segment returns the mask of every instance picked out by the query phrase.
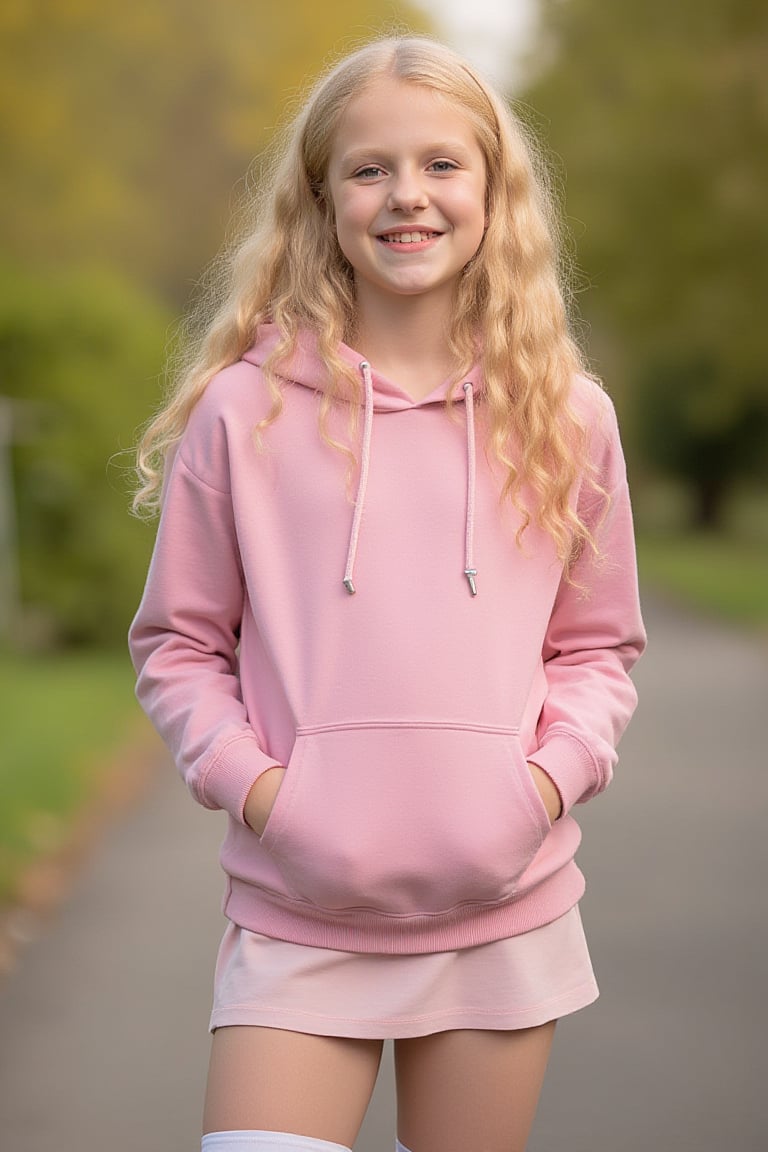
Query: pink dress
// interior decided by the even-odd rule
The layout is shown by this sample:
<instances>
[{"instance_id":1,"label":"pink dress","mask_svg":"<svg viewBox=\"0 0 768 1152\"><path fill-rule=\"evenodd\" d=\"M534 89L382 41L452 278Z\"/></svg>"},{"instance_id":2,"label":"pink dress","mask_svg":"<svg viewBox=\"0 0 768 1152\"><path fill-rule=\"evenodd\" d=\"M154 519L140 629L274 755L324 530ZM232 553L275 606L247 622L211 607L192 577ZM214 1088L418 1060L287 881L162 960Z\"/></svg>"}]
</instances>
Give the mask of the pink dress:
<instances>
[{"instance_id":1,"label":"pink dress","mask_svg":"<svg viewBox=\"0 0 768 1152\"><path fill-rule=\"evenodd\" d=\"M538 1025L572 1012L596 1000L598 992L577 905L550 924L516 936L460 950L411 955L387 955L338 951L292 943L257 934L230 923L225 930L216 965L214 1002L209 1029L237 1025L259 1025L320 1035L380 1039L414 1037L451 1029L516 1029Z\"/></svg>"}]
</instances>

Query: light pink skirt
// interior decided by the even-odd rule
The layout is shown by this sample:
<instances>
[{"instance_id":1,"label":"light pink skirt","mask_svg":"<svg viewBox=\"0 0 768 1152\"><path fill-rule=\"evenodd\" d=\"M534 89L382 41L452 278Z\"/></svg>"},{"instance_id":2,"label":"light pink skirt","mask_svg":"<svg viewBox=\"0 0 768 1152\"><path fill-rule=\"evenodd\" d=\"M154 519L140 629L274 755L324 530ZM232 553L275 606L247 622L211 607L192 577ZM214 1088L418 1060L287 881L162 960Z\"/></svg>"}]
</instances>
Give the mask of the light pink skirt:
<instances>
[{"instance_id":1,"label":"light pink skirt","mask_svg":"<svg viewBox=\"0 0 768 1152\"><path fill-rule=\"evenodd\" d=\"M235 1025L258 1025L319 1035L377 1039L414 1037L452 1029L516 1029L538 1025L580 1009L597 999L598 991L577 905L556 921L524 934L458 951L411 955L386 955L344 952L289 943L251 932L231 923L227 926L218 954L210 1029Z\"/></svg>"}]
</instances>

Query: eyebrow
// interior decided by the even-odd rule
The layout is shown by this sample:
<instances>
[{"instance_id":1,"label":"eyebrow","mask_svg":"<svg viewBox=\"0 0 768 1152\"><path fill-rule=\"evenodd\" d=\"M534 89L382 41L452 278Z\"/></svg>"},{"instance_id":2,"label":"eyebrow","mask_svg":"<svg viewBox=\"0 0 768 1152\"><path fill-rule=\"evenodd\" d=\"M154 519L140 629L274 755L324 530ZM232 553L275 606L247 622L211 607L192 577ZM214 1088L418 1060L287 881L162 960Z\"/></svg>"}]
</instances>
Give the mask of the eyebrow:
<instances>
[{"instance_id":1,"label":"eyebrow","mask_svg":"<svg viewBox=\"0 0 768 1152\"><path fill-rule=\"evenodd\" d=\"M374 158L385 160L389 159L391 155L387 149L383 149L378 145L373 144L369 146L356 147L340 157L340 163L344 165L360 162ZM457 140L444 140L431 143L418 151L431 156L455 155L465 158L470 154L467 145Z\"/></svg>"}]
</instances>

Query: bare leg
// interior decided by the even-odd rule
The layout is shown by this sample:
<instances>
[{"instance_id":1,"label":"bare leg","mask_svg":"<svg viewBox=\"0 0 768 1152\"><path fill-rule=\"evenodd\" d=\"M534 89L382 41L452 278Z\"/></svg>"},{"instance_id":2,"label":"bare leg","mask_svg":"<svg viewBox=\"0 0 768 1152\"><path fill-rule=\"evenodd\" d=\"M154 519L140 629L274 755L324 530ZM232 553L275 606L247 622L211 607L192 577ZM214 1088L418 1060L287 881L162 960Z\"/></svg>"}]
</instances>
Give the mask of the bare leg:
<instances>
[{"instance_id":1,"label":"bare leg","mask_svg":"<svg viewBox=\"0 0 768 1152\"><path fill-rule=\"evenodd\" d=\"M555 1029L554 1021L539 1027L512 1031L453 1030L395 1042L399 1140L412 1152L524 1152L535 1114Z\"/></svg>"},{"instance_id":2,"label":"bare leg","mask_svg":"<svg viewBox=\"0 0 768 1152\"><path fill-rule=\"evenodd\" d=\"M289 1132L352 1147L362 1123L378 1073L382 1046L380 1041L326 1037L263 1027L241 1026L218 1028L213 1037L203 1123L204 1134L221 1131L258 1130Z\"/></svg>"}]
</instances>

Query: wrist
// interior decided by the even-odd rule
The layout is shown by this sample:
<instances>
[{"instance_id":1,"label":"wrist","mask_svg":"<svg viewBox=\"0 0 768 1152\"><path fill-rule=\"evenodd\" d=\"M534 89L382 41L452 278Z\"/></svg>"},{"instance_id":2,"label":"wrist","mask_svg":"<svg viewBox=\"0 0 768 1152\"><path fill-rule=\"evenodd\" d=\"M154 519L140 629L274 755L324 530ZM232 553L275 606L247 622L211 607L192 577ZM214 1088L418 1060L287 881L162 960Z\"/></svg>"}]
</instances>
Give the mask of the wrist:
<instances>
[{"instance_id":1,"label":"wrist","mask_svg":"<svg viewBox=\"0 0 768 1152\"><path fill-rule=\"evenodd\" d=\"M262 773L253 784L246 798L243 809L243 820L258 836L262 835L278 794L286 768L280 765L273 765Z\"/></svg>"},{"instance_id":2,"label":"wrist","mask_svg":"<svg viewBox=\"0 0 768 1152\"><path fill-rule=\"evenodd\" d=\"M558 787L547 771L534 761L528 759L527 764L537 790L547 812L550 823L554 824L562 815L564 810L563 799Z\"/></svg>"}]
</instances>

